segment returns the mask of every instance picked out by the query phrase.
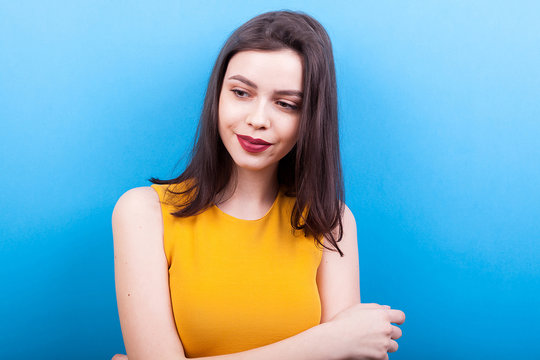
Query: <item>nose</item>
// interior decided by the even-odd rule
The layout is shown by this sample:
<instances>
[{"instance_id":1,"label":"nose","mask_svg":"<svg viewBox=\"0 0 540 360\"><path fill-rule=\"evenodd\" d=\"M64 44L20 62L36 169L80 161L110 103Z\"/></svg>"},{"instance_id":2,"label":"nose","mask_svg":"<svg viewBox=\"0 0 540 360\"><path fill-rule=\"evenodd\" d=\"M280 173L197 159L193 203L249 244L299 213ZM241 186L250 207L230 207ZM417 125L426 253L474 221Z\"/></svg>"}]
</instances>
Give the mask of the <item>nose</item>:
<instances>
[{"instance_id":1,"label":"nose","mask_svg":"<svg viewBox=\"0 0 540 360\"><path fill-rule=\"evenodd\" d=\"M267 128L270 126L270 120L269 115L267 112L265 101L259 101L254 103L252 108L246 117L246 124L250 125L256 129Z\"/></svg>"}]
</instances>

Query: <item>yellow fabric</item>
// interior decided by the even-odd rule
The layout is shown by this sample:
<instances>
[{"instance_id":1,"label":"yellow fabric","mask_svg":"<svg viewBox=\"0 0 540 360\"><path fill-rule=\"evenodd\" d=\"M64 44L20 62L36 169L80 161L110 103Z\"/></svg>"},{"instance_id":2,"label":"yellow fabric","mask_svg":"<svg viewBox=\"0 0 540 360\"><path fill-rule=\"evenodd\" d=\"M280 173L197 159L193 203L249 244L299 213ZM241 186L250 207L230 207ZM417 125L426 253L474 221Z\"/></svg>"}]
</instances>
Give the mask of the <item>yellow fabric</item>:
<instances>
[{"instance_id":1,"label":"yellow fabric","mask_svg":"<svg viewBox=\"0 0 540 360\"><path fill-rule=\"evenodd\" d=\"M167 185L154 185L161 201L164 229L164 250L169 264L169 283L173 312L179 336L188 357L213 356L243 351L273 343L297 334L320 323L321 305L316 280L316 273L322 257L322 250L315 242L313 237L305 237L302 232L293 230L290 224L290 216L295 198L287 197L280 191L273 205L264 217L258 220L242 220L229 215L214 206L198 215L186 218L178 218L169 214L176 210L164 196Z\"/></svg>"}]
</instances>

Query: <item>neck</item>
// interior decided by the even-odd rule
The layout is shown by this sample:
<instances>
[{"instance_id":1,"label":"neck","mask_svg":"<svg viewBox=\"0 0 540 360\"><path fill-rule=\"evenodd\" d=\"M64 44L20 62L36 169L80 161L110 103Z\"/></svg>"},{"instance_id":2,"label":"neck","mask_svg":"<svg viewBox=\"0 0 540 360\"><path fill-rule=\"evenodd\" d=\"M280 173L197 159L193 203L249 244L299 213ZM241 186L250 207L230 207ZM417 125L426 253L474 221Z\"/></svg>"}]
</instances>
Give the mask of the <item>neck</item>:
<instances>
[{"instance_id":1,"label":"neck","mask_svg":"<svg viewBox=\"0 0 540 360\"><path fill-rule=\"evenodd\" d=\"M277 165L272 168L254 171L235 167L233 171L233 176L224 190L218 197L217 205L224 211L236 217L248 219L261 217L271 206L276 198L279 188L277 177Z\"/></svg>"},{"instance_id":2,"label":"neck","mask_svg":"<svg viewBox=\"0 0 540 360\"><path fill-rule=\"evenodd\" d=\"M233 198L255 204L264 204L269 202L272 203L275 199L279 186L277 178L277 165L276 167L261 170L253 171L236 167L233 171L233 175L229 183L223 193L223 199L226 201Z\"/></svg>"}]
</instances>

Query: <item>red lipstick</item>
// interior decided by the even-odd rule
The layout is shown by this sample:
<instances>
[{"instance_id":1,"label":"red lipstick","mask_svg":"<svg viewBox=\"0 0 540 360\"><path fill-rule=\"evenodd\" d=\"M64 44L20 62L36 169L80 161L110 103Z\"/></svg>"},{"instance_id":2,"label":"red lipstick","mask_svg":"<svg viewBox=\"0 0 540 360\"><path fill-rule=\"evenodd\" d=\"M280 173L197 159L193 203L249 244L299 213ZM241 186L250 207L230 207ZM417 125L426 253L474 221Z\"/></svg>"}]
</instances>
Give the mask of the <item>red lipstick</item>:
<instances>
[{"instance_id":1,"label":"red lipstick","mask_svg":"<svg viewBox=\"0 0 540 360\"><path fill-rule=\"evenodd\" d=\"M252 137L237 134L237 137L239 142L243 149L251 153L256 153L261 152L265 150L272 145L272 144L260 139L250 138Z\"/></svg>"}]
</instances>

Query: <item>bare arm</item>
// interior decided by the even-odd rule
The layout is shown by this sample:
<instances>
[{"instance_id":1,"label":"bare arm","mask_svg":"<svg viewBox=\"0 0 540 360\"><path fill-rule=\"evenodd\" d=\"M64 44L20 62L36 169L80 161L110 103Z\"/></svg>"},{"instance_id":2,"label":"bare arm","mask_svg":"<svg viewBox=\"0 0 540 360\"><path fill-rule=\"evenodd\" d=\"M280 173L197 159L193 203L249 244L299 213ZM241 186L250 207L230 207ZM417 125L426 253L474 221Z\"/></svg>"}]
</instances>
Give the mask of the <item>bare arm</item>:
<instances>
[{"instance_id":1,"label":"bare arm","mask_svg":"<svg viewBox=\"0 0 540 360\"><path fill-rule=\"evenodd\" d=\"M113 212L112 221L113 227L115 262L115 278L119 316L125 345L129 360L148 359L185 359L184 350L176 329L170 298L168 279L168 267L163 248L163 229L159 199L154 190L148 186L127 191L118 201ZM243 360L273 360L278 359L289 360L321 360L338 359L326 343L327 326L323 324L309 329L296 335L273 344L233 354L209 357L204 359Z\"/></svg>"},{"instance_id":2,"label":"bare arm","mask_svg":"<svg viewBox=\"0 0 540 360\"><path fill-rule=\"evenodd\" d=\"M327 324L322 324L311 328L296 335L272 344L242 352L225 355L196 358L207 360L274 360L278 359L289 360L337 360L343 358L331 353L332 349L328 348Z\"/></svg>"},{"instance_id":3,"label":"bare arm","mask_svg":"<svg viewBox=\"0 0 540 360\"><path fill-rule=\"evenodd\" d=\"M343 238L337 243L345 256L341 257L338 252L323 249L322 259L317 272L317 283L321 300L321 323L326 323L338 313L356 304L360 303L360 291L359 268L357 237L356 225L354 217L349 208L345 205L342 219L343 227ZM327 241L326 246L330 245Z\"/></svg>"},{"instance_id":4,"label":"bare arm","mask_svg":"<svg viewBox=\"0 0 540 360\"><path fill-rule=\"evenodd\" d=\"M125 345L129 360L149 359L181 360L186 358L183 347L175 326L170 297L168 281L168 266L163 247L163 227L159 198L153 189L148 186L127 191L117 202L112 217L115 260L115 278L119 316ZM336 316L327 323L318 325L287 339L265 346L232 354L200 358L198 359L235 360L330 360L353 359L384 359L387 351L393 351L393 345L388 342L390 338L397 339L401 334L396 326L390 327L389 322L404 321L404 315L399 310L385 310L378 304L357 304ZM354 290L350 299L355 300Z\"/></svg>"},{"instance_id":5,"label":"bare arm","mask_svg":"<svg viewBox=\"0 0 540 360\"><path fill-rule=\"evenodd\" d=\"M118 309L124 343L130 360L145 359L184 359L184 351L175 326L169 294L168 275L168 266L162 245L163 231L160 203L156 192L151 187L143 187L130 190L119 199L113 211L112 220L114 247L115 280Z\"/></svg>"}]
</instances>

